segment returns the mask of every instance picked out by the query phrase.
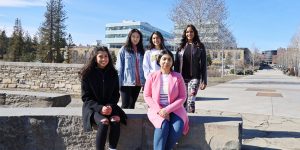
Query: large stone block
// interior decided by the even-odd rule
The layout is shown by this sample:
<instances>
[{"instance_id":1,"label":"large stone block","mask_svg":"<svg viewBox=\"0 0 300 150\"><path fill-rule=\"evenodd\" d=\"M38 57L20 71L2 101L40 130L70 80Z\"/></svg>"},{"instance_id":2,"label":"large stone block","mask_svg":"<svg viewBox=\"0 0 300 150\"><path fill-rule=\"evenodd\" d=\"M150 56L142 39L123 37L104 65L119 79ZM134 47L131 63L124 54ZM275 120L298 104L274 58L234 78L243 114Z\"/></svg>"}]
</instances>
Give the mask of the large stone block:
<instances>
[{"instance_id":1,"label":"large stone block","mask_svg":"<svg viewBox=\"0 0 300 150\"><path fill-rule=\"evenodd\" d=\"M71 96L66 94L51 93L39 92L19 91L0 90L0 107L64 107L68 105L71 101Z\"/></svg>"}]
</instances>

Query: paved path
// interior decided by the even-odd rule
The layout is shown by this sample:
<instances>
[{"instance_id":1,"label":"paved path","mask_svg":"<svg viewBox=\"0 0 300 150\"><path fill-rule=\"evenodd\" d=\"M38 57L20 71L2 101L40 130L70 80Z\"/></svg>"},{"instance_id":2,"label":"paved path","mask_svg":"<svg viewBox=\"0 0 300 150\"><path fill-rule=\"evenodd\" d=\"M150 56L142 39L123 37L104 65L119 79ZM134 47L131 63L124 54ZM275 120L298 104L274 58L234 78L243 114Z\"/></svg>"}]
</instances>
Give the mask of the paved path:
<instances>
[{"instance_id":1,"label":"paved path","mask_svg":"<svg viewBox=\"0 0 300 150\"><path fill-rule=\"evenodd\" d=\"M196 109L201 110L205 110L217 113L225 113L232 112L241 114L243 118L243 145L242 149L300 149L300 79L295 77L290 77L283 74L278 70L261 70L254 75L249 76L207 88L207 89L198 93L199 98L196 102Z\"/></svg>"},{"instance_id":2,"label":"paved path","mask_svg":"<svg viewBox=\"0 0 300 150\"><path fill-rule=\"evenodd\" d=\"M196 103L196 107L200 109L216 110L225 111L244 113L262 114L267 115L300 118L300 79L295 77L291 77L283 75L280 71L276 70L261 70L254 75L231 81L227 83L221 84L215 86L209 87L205 90L199 92L200 100Z\"/></svg>"}]
</instances>

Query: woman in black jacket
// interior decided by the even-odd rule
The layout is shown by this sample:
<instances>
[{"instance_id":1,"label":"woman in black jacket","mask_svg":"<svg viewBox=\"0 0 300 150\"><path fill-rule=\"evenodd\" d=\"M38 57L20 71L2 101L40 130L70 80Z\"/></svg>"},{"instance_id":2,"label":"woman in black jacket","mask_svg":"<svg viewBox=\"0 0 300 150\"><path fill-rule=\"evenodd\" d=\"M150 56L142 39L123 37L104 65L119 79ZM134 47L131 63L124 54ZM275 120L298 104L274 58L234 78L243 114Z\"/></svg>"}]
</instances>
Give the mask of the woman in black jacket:
<instances>
[{"instance_id":1,"label":"woman in black jacket","mask_svg":"<svg viewBox=\"0 0 300 150\"><path fill-rule=\"evenodd\" d=\"M195 112L195 101L199 86L200 86L201 91L205 89L207 84L207 67L206 52L205 48L203 44L200 40L199 37L198 32L194 25L188 24L184 30L181 41L180 46L177 51L174 66L174 70L182 74L183 78L184 78L187 92L187 100L185 104L185 106L188 112L193 113Z\"/></svg>"},{"instance_id":2,"label":"woman in black jacket","mask_svg":"<svg viewBox=\"0 0 300 150\"><path fill-rule=\"evenodd\" d=\"M82 111L83 122L83 126L85 131L92 131L92 125L96 124L98 128L96 138L96 146L97 150L104 150L107 135L108 127L110 127L109 140L109 149L116 149L120 134L120 122L126 123L126 115L122 109L117 105L120 96L119 92L119 88L118 75L116 69L114 68L112 58L107 48L103 46L94 49L91 54L88 62L82 69L80 73L81 77L81 85L83 106Z\"/></svg>"}]
</instances>

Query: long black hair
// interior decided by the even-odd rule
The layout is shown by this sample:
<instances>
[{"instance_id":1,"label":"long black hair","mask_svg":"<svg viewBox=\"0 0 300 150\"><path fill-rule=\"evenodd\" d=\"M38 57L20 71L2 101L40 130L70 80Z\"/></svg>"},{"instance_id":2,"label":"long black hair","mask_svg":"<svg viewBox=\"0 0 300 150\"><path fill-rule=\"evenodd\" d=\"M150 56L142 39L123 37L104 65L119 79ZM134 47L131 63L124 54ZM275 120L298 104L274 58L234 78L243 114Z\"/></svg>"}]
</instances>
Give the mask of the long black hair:
<instances>
[{"instance_id":1,"label":"long black hair","mask_svg":"<svg viewBox=\"0 0 300 150\"><path fill-rule=\"evenodd\" d=\"M178 51L179 51L184 48L186 44L188 41L186 36L186 32L189 27L191 27L194 32L193 44L198 47L204 47L203 43L200 40L198 32L195 26L191 24L188 24L184 30L183 32L181 41L180 46L178 49Z\"/></svg>"},{"instance_id":2,"label":"long black hair","mask_svg":"<svg viewBox=\"0 0 300 150\"><path fill-rule=\"evenodd\" d=\"M152 39L155 33L161 40L161 41L160 45L159 45L161 49L167 49L165 48L164 39L162 35L159 31L154 31L151 35L149 39L149 43L148 48L150 50L154 48L155 48L155 46L152 40Z\"/></svg>"},{"instance_id":3,"label":"long black hair","mask_svg":"<svg viewBox=\"0 0 300 150\"><path fill-rule=\"evenodd\" d=\"M134 32L135 34L135 32L139 34L140 38L139 43L138 41L137 47L138 53L139 51L142 55L144 54L143 39L142 33L137 29L132 29L128 34L124 47L125 47L127 51L133 53L133 46L131 41L131 37Z\"/></svg>"},{"instance_id":4,"label":"long black hair","mask_svg":"<svg viewBox=\"0 0 300 150\"><path fill-rule=\"evenodd\" d=\"M89 57L89 60L88 61L81 70L79 74L80 74L80 78L82 79L86 77L91 71L97 67L96 57L99 53L100 52L106 52L108 55L109 61L106 67L104 68L110 68L115 70L116 72L116 69L114 67L112 58L110 53L107 47L103 46L97 46L99 47L95 47L91 53Z\"/></svg>"}]
</instances>

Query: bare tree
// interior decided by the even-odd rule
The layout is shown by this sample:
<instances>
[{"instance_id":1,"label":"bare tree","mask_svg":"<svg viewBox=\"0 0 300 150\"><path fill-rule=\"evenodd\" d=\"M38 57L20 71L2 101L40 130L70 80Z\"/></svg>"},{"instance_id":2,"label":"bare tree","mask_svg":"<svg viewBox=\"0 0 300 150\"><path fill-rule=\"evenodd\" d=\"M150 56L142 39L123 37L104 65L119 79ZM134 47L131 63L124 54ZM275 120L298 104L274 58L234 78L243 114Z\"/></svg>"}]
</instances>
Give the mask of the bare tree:
<instances>
[{"instance_id":1,"label":"bare tree","mask_svg":"<svg viewBox=\"0 0 300 150\"><path fill-rule=\"evenodd\" d=\"M300 63L299 58L300 60L300 30L292 37L289 48L288 47L289 58L290 56L289 62L289 66L288 67L292 70L289 70L294 72L293 76L294 75L298 76L299 72Z\"/></svg>"},{"instance_id":2,"label":"bare tree","mask_svg":"<svg viewBox=\"0 0 300 150\"><path fill-rule=\"evenodd\" d=\"M194 24L199 31L200 40L204 42L209 49L216 48L220 48L220 38L227 37L223 34L229 31L227 27L225 22L227 18L227 9L225 5L225 0L178 0L171 11L170 19L174 22L175 26L175 36L180 38L182 29L188 24ZM232 33L226 41L231 40L235 43L234 37L233 37Z\"/></svg>"}]
</instances>

